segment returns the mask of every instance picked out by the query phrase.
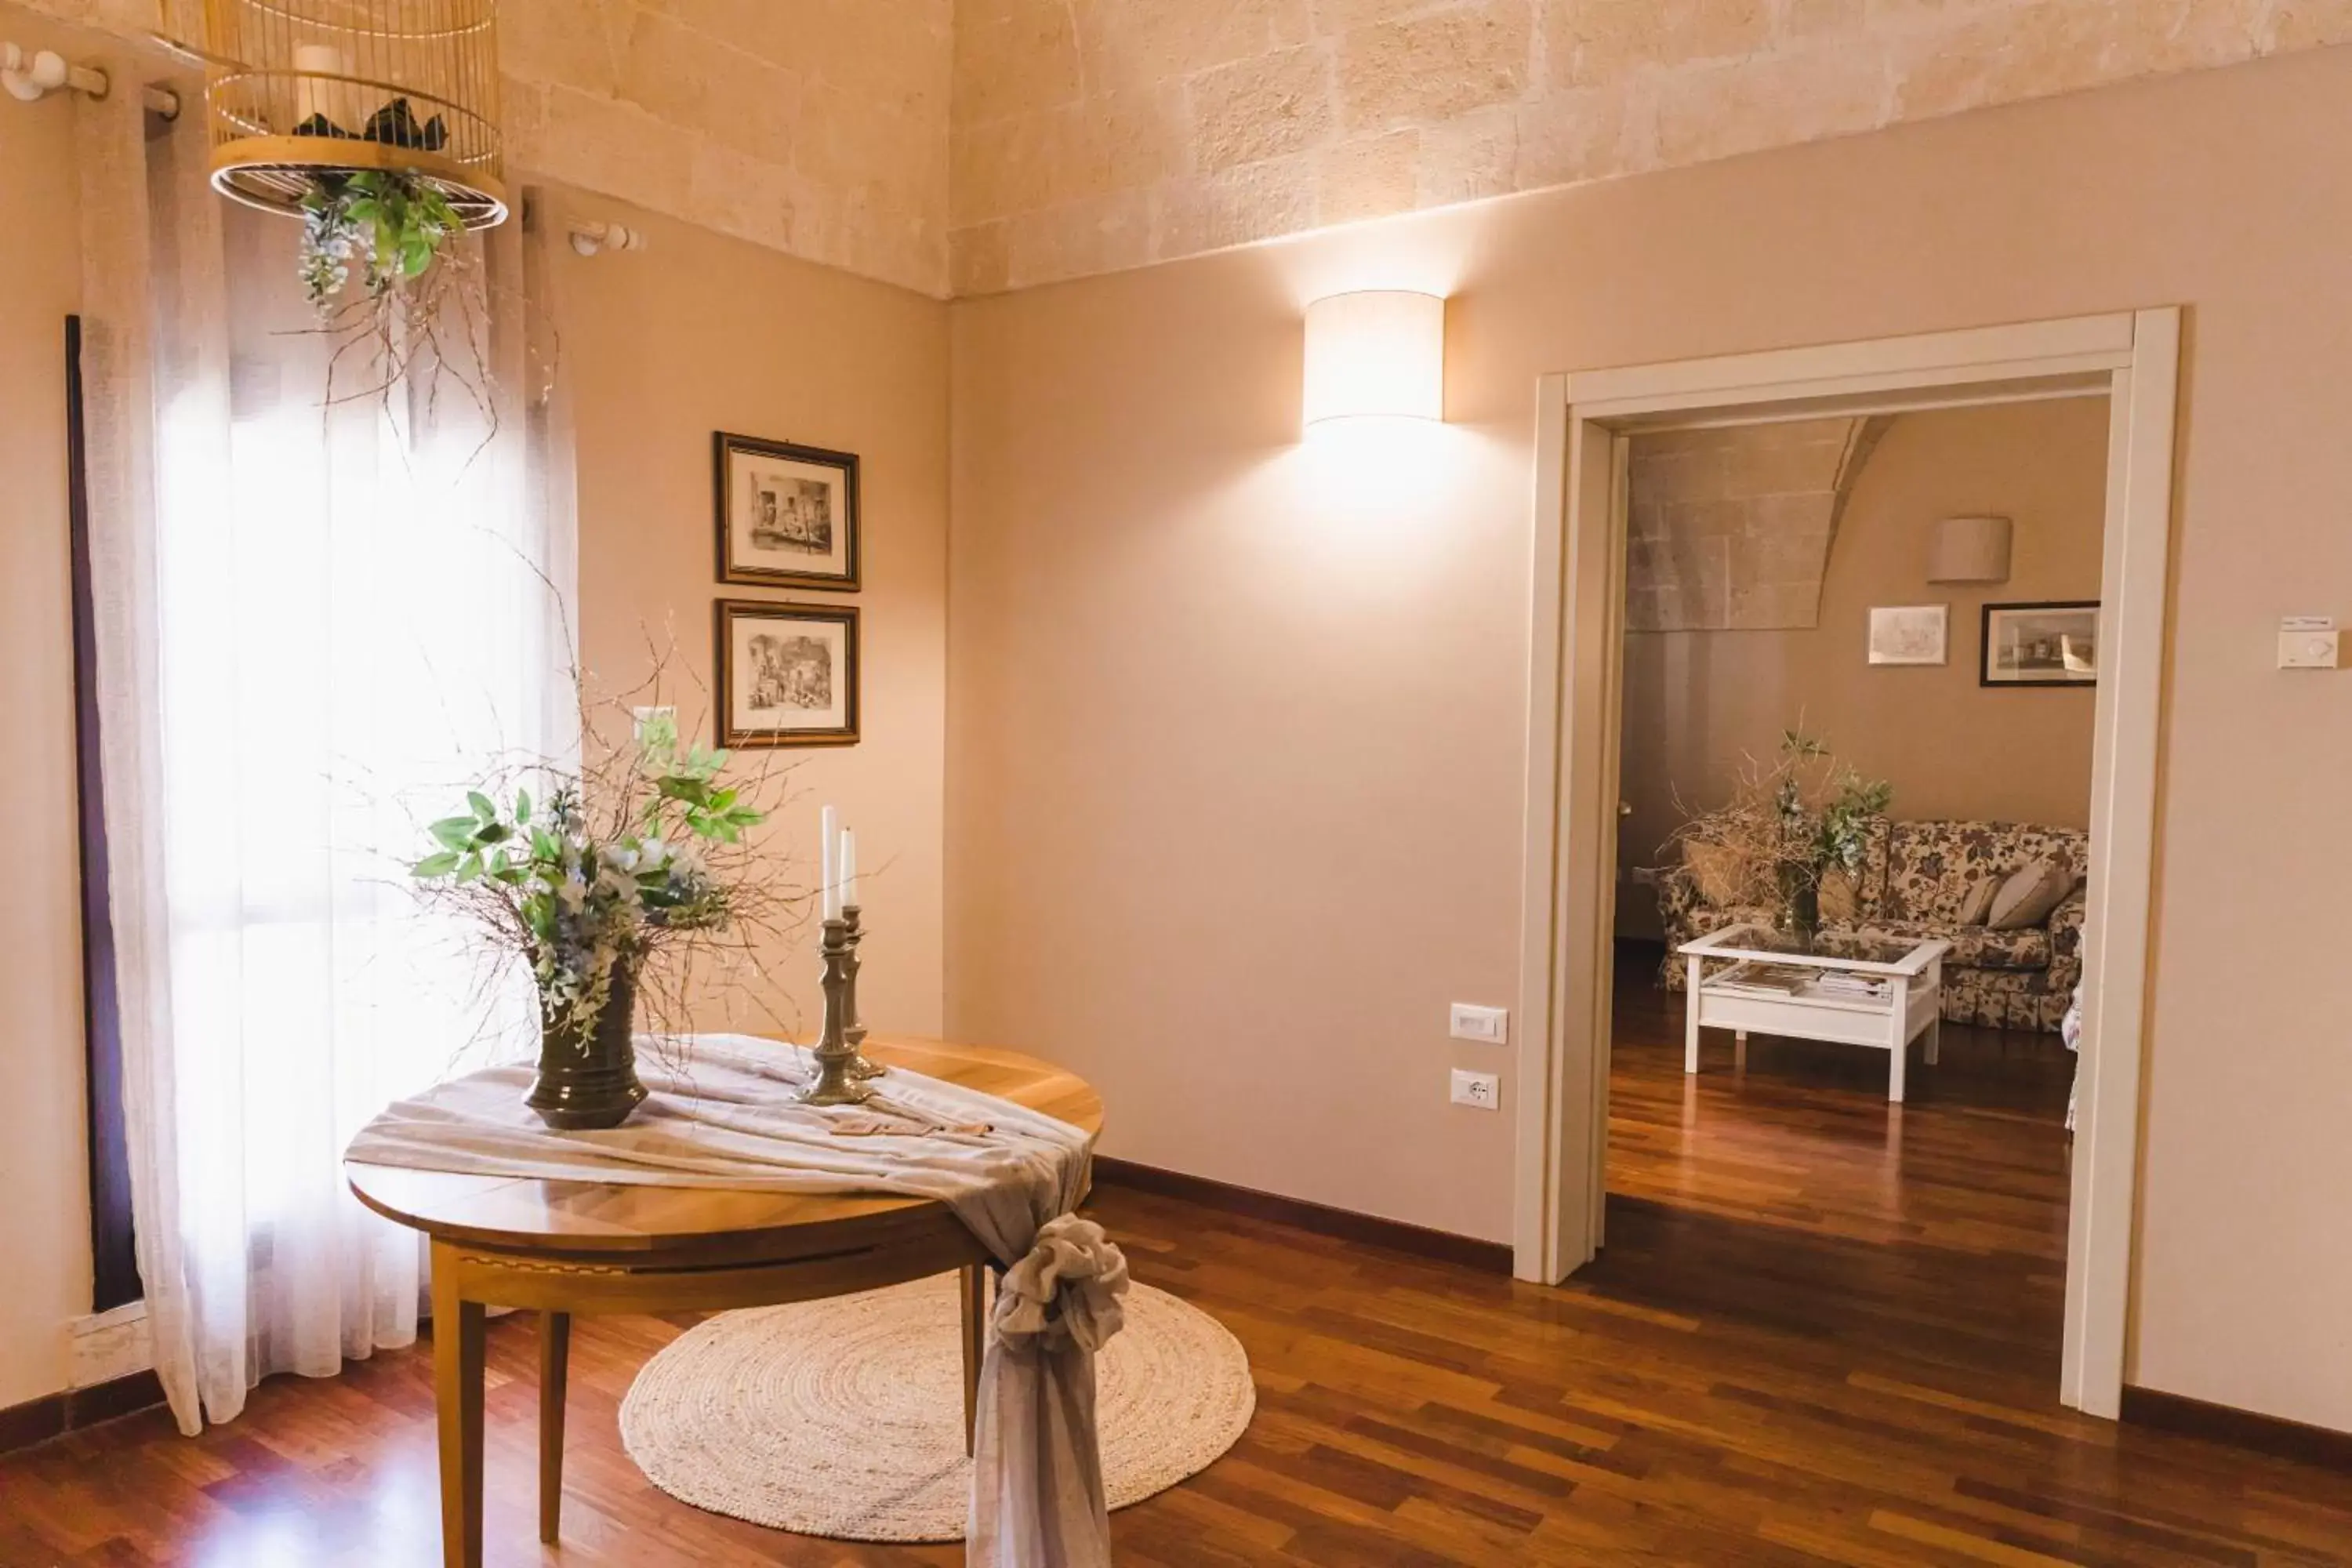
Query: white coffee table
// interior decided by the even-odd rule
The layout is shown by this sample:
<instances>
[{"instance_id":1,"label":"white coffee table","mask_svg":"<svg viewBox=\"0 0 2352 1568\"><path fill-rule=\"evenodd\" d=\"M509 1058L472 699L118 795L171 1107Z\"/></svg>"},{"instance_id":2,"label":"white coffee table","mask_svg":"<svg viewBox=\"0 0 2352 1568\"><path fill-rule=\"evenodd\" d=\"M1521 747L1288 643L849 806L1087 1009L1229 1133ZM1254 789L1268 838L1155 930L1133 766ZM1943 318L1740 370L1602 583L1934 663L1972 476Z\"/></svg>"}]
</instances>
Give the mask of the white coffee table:
<instances>
[{"instance_id":1,"label":"white coffee table","mask_svg":"<svg viewBox=\"0 0 2352 1568\"><path fill-rule=\"evenodd\" d=\"M1750 923L1724 928L1678 948L1687 963L1685 1072L1697 1073L1702 1027L1730 1028L1742 1047L1749 1032L1866 1047L1889 1052L1889 1101L1904 1100L1907 1047L1925 1033L1927 1064L1937 1063L1940 1027L1940 967L1951 944L1942 939L1879 941L1848 939L1809 950L1783 932ZM1833 989L1874 984L1883 995ZM1860 977L1841 982L1830 976Z\"/></svg>"}]
</instances>

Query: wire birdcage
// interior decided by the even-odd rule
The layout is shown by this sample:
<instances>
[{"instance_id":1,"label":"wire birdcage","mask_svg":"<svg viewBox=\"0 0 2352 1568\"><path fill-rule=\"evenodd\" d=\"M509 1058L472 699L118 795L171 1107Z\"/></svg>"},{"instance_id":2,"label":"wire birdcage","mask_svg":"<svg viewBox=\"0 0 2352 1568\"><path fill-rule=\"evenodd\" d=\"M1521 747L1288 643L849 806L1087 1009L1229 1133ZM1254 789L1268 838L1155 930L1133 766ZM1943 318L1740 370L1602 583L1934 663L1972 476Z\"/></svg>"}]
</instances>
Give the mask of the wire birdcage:
<instances>
[{"instance_id":1,"label":"wire birdcage","mask_svg":"<svg viewBox=\"0 0 2352 1568\"><path fill-rule=\"evenodd\" d=\"M201 58L205 64L212 182L222 194L263 209L299 215L309 194L331 177L369 171L403 173L436 186L468 229L494 226L509 213L502 172L495 0L162 0L164 40Z\"/></svg>"}]
</instances>

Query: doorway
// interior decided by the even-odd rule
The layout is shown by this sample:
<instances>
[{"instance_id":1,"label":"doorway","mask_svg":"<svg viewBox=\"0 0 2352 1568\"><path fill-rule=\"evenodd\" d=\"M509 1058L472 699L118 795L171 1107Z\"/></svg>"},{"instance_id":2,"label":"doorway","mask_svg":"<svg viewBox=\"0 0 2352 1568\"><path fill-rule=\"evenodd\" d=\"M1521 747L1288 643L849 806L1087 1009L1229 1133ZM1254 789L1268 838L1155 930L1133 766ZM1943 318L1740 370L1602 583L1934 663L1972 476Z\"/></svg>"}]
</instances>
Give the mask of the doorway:
<instances>
[{"instance_id":1,"label":"doorway","mask_svg":"<svg viewBox=\"0 0 2352 1568\"><path fill-rule=\"evenodd\" d=\"M2109 399L2109 434L2097 633L2101 667L2095 711L2078 1129L2071 1169L2061 1400L2094 1415L2115 1415L2122 1390L2137 1140L2180 322L2178 310L2154 310L1546 377L1541 395L1534 550L1527 832L1515 1226L1515 1264L1521 1278L1555 1283L1595 1257L1602 1238L1612 1022L1630 441L1639 432L1841 416L1864 416L2094 394Z\"/></svg>"}]
</instances>

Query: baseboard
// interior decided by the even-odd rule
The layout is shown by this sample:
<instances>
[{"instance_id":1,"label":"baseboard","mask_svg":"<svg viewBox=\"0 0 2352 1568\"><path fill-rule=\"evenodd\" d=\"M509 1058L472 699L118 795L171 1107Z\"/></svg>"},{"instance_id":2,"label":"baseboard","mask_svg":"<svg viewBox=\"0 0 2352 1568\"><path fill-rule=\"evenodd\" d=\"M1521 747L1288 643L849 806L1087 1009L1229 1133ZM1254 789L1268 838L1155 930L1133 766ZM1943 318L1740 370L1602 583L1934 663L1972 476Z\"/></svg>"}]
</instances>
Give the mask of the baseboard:
<instances>
[{"instance_id":1,"label":"baseboard","mask_svg":"<svg viewBox=\"0 0 2352 1568\"><path fill-rule=\"evenodd\" d=\"M87 1387L58 1393L0 1410L0 1455L11 1452L164 1403L164 1394L154 1372L142 1371Z\"/></svg>"},{"instance_id":2,"label":"baseboard","mask_svg":"<svg viewBox=\"0 0 2352 1568\"><path fill-rule=\"evenodd\" d=\"M2122 1389L2119 1415L2124 1423L2198 1437L2340 1471L2352 1472L2352 1434L2147 1388L2126 1386Z\"/></svg>"},{"instance_id":3,"label":"baseboard","mask_svg":"<svg viewBox=\"0 0 2352 1568\"><path fill-rule=\"evenodd\" d=\"M1097 1157L1093 1164L1097 1183L1167 1196L1354 1243L1381 1247L1431 1259L1505 1275L1512 1273L1514 1256L1508 1246L1108 1157Z\"/></svg>"}]
</instances>

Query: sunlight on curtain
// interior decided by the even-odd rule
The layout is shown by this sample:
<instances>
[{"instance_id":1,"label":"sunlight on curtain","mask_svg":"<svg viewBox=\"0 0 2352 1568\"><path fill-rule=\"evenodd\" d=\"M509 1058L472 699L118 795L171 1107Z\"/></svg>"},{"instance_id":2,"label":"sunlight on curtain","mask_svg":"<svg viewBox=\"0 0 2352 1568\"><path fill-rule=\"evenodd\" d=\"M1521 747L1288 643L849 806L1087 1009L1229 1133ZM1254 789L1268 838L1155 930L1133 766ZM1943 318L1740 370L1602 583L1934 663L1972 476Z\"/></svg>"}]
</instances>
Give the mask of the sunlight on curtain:
<instances>
[{"instance_id":1,"label":"sunlight on curtain","mask_svg":"<svg viewBox=\"0 0 2352 1568\"><path fill-rule=\"evenodd\" d=\"M419 910L404 868L425 849L422 824L446 811L486 768L524 755L561 755L571 740L569 491L537 394L549 368L529 357L524 241L507 230L488 242L497 395L484 406L445 376L438 395L325 398L331 350L295 283L296 224L229 205L203 190L184 124L144 153L144 256L116 255L108 294L128 310L136 277L152 320L116 326L117 355L108 398L152 404L152 492L110 513L117 717L152 682L149 754L110 731L110 798L121 750L124 828L160 826L159 868L131 857L116 880L146 875L149 940L163 954L126 1037L134 1186L158 1364L184 1425L234 1417L252 1383L275 1371L331 1375L344 1360L415 1338L421 1288L421 1238L369 1214L345 1190L340 1157L352 1134L383 1105L466 1065L530 1049L537 1026L528 976L492 974L464 934ZM95 455L134 490L143 437L125 417L122 453ZM131 145L117 125L89 185ZM337 389L363 390L365 370L344 364Z\"/></svg>"}]
</instances>

